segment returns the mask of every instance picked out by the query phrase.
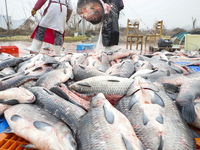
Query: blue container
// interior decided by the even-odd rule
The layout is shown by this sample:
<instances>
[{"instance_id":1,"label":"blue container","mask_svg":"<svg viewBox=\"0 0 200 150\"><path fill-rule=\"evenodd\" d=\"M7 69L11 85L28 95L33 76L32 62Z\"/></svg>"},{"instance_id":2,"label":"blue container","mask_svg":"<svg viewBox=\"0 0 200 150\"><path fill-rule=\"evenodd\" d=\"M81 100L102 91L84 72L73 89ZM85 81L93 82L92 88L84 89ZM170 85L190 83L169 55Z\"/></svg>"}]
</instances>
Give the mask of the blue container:
<instances>
[{"instance_id":1,"label":"blue container","mask_svg":"<svg viewBox=\"0 0 200 150\"><path fill-rule=\"evenodd\" d=\"M6 129L9 127L9 126L5 118L4 117L0 117L0 133L1 133Z\"/></svg>"},{"instance_id":2,"label":"blue container","mask_svg":"<svg viewBox=\"0 0 200 150\"><path fill-rule=\"evenodd\" d=\"M80 52L87 52L92 50L96 48L96 45L94 44L81 44L77 45L77 50L78 54Z\"/></svg>"},{"instance_id":3,"label":"blue container","mask_svg":"<svg viewBox=\"0 0 200 150\"><path fill-rule=\"evenodd\" d=\"M200 71L200 67L198 66L187 66L194 71L195 72L196 72ZM181 65L186 65L192 63L190 62L174 62Z\"/></svg>"}]
</instances>

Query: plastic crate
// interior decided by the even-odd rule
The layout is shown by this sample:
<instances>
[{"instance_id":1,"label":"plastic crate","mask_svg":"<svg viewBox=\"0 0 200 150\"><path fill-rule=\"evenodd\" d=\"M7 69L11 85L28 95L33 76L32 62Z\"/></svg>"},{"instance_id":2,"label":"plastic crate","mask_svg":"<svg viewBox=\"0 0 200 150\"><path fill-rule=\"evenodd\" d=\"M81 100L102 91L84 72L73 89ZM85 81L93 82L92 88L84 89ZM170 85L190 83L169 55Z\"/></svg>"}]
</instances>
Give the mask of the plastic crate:
<instances>
[{"instance_id":1,"label":"plastic crate","mask_svg":"<svg viewBox=\"0 0 200 150\"><path fill-rule=\"evenodd\" d=\"M81 44L77 45L77 51L78 53L83 52L89 52L95 49L96 47L96 45L94 44Z\"/></svg>"},{"instance_id":2,"label":"plastic crate","mask_svg":"<svg viewBox=\"0 0 200 150\"><path fill-rule=\"evenodd\" d=\"M0 46L0 53L7 53L13 56L18 57L19 57L19 50L17 46Z\"/></svg>"},{"instance_id":3,"label":"plastic crate","mask_svg":"<svg viewBox=\"0 0 200 150\"><path fill-rule=\"evenodd\" d=\"M198 66L187 66L194 71L195 72L196 72L200 71L200 67ZM177 64L184 65L190 64L192 62L176 62Z\"/></svg>"},{"instance_id":4,"label":"plastic crate","mask_svg":"<svg viewBox=\"0 0 200 150\"><path fill-rule=\"evenodd\" d=\"M31 143L26 140L12 133L7 134L3 132L3 133L0 134L0 150L29 150L24 148L23 149L22 145L27 145Z\"/></svg>"}]
</instances>

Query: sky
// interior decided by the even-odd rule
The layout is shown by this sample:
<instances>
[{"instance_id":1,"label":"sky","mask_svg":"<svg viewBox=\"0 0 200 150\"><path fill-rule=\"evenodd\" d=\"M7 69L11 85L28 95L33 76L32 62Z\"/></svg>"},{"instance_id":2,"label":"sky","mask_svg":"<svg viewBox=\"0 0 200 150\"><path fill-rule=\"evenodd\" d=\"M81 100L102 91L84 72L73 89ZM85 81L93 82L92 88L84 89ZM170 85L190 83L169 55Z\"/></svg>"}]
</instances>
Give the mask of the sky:
<instances>
[{"instance_id":1,"label":"sky","mask_svg":"<svg viewBox=\"0 0 200 150\"><path fill-rule=\"evenodd\" d=\"M155 22L161 20L163 20L164 26L168 29L172 29L177 27L182 28L188 28L192 29L192 22L195 17L196 21L196 27L200 27L200 13L199 9L200 5L200 0L123 0L125 5L123 10L121 12L119 23L120 27L126 27L127 19L135 20L139 20L140 22L140 28L143 29L152 29ZM14 20L18 20L30 17L32 8L33 8L37 0L7 0L8 13ZM5 3L5 0L0 0L0 14L6 15ZM73 6L76 12L76 8L77 0L72 0Z\"/></svg>"}]
</instances>

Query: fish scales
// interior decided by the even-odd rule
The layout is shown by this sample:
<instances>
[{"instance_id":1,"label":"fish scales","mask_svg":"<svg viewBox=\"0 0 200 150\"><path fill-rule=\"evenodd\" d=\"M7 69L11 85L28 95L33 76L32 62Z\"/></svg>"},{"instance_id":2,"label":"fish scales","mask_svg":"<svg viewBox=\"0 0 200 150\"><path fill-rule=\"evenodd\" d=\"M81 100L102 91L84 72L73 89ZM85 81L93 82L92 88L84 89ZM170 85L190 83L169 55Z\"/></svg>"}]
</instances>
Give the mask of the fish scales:
<instances>
[{"instance_id":1,"label":"fish scales","mask_svg":"<svg viewBox=\"0 0 200 150\"><path fill-rule=\"evenodd\" d=\"M78 149L83 150L93 149L98 150L104 149L109 150L114 150L112 149L120 150L124 150L129 149L125 146L129 146L130 149L143 149L143 147L141 143L137 137L136 136L132 128L130 123L125 116L115 109L105 98L102 93L99 93L92 101L92 108L81 118L77 138ZM127 139L127 143L123 142L126 141L123 139Z\"/></svg>"},{"instance_id":2,"label":"fish scales","mask_svg":"<svg viewBox=\"0 0 200 150\"><path fill-rule=\"evenodd\" d=\"M91 94L100 93L116 95L125 95L129 87L133 82L135 80L126 78L111 76L95 76L97 77L92 77L79 81L76 82L70 85L70 88L80 93L85 94Z\"/></svg>"},{"instance_id":3,"label":"fish scales","mask_svg":"<svg viewBox=\"0 0 200 150\"><path fill-rule=\"evenodd\" d=\"M43 108L63 121L71 128L74 134L76 133L78 125L78 123L80 119L86 112L85 110L79 107L64 99L58 96L52 92L45 88L41 87L33 87L29 90L35 95L36 99L36 100L35 104L42 108Z\"/></svg>"},{"instance_id":4,"label":"fish scales","mask_svg":"<svg viewBox=\"0 0 200 150\"><path fill-rule=\"evenodd\" d=\"M147 89L142 89L142 88L131 96L122 98L116 105L116 108L122 112L128 118L132 125L137 135L143 143L147 149L160 149L158 148L167 149L177 150L186 149L191 149L196 150L196 145L194 137L188 126L182 117L176 105L166 94L162 85L156 82L152 83L160 90L154 91ZM140 80L140 82L136 81L134 83L139 83L146 80ZM138 77L134 80L139 80ZM149 131L153 131L150 134ZM151 101L148 100L150 97Z\"/></svg>"}]
</instances>

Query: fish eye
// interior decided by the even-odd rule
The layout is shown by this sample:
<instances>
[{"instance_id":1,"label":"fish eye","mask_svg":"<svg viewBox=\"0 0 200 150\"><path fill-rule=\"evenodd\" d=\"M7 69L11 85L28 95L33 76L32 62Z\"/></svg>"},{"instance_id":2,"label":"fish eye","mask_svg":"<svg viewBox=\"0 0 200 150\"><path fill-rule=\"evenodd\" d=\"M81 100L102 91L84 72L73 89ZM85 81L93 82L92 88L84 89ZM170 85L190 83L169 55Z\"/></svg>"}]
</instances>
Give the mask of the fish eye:
<instances>
[{"instance_id":1,"label":"fish eye","mask_svg":"<svg viewBox=\"0 0 200 150\"><path fill-rule=\"evenodd\" d=\"M92 14L99 14L99 11L96 11Z\"/></svg>"}]
</instances>

